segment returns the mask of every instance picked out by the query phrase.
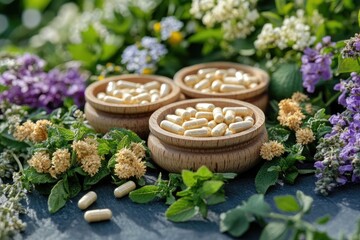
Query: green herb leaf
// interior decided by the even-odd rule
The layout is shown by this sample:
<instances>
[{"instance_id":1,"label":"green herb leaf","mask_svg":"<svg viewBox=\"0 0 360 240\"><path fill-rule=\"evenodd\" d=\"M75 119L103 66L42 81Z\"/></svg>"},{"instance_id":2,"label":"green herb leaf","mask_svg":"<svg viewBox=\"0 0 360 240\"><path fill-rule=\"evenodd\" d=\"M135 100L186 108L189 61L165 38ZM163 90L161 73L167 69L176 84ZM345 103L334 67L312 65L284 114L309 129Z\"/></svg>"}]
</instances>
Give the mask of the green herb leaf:
<instances>
[{"instance_id":1,"label":"green herb leaf","mask_svg":"<svg viewBox=\"0 0 360 240\"><path fill-rule=\"evenodd\" d=\"M277 222L270 222L270 223L266 225L266 226L262 232L260 238L260 240L278 240L285 239L287 230L287 226L285 223Z\"/></svg>"},{"instance_id":2,"label":"green herb leaf","mask_svg":"<svg viewBox=\"0 0 360 240\"><path fill-rule=\"evenodd\" d=\"M303 213L308 213L310 210L313 202L313 198L310 198L312 197L306 195L301 191L297 191L296 196L300 204Z\"/></svg>"},{"instance_id":3,"label":"green herb leaf","mask_svg":"<svg viewBox=\"0 0 360 240\"><path fill-rule=\"evenodd\" d=\"M54 213L58 211L60 209L65 206L66 202L69 198L69 193L65 190L69 188L68 183L68 182L63 179L57 182L57 183L52 189L50 194L48 198L48 209L50 213Z\"/></svg>"},{"instance_id":4,"label":"green herb leaf","mask_svg":"<svg viewBox=\"0 0 360 240\"><path fill-rule=\"evenodd\" d=\"M286 195L282 196L278 196L274 197L275 204L278 209L285 212L296 212L300 211L301 208L300 207L294 196L290 195Z\"/></svg>"},{"instance_id":5,"label":"green herb leaf","mask_svg":"<svg viewBox=\"0 0 360 240\"><path fill-rule=\"evenodd\" d=\"M222 191L217 192L216 194L212 194L211 196L206 199L207 204L210 205L215 205L226 201L224 192Z\"/></svg>"},{"instance_id":6,"label":"green herb leaf","mask_svg":"<svg viewBox=\"0 0 360 240\"><path fill-rule=\"evenodd\" d=\"M74 140L75 136L74 132L72 130L61 127L57 127L58 132L59 130L60 135L64 140L69 141L70 141Z\"/></svg>"},{"instance_id":7,"label":"green herb leaf","mask_svg":"<svg viewBox=\"0 0 360 240\"><path fill-rule=\"evenodd\" d=\"M101 180L106 177L110 174L110 170L108 169L106 165L106 161L102 161L102 165L97 173L93 176L86 175L84 179L84 190L88 190L91 186L96 184Z\"/></svg>"},{"instance_id":8,"label":"green herb leaf","mask_svg":"<svg viewBox=\"0 0 360 240\"><path fill-rule=\"evenodd\" d=\"M279 173L275 171L268 171L269 168L277 165L277 162L275 161L271 161L263 164L263 165L258 172L256 176L255 181L256 191L259 193L265 194L269 187L275 185L276 181L277 182L279 175Z\"/></svg>"},{"instance_id":9,"label":"green herb leaf","mask_svg":"<svg viewBox=\"0 0 360 240\"><path fill-rule=\"evenodd\" d=\"M269 205L265 202L263 194L255 194L249 198L244 206L244 209L246 209L246 211L254 214L258 216L265 217L269 214L271 209Z\"/></svg>"},{"instance_id":10,"label":"green herb leaf","mask_svg":"<svg viewBox=\"0 0 360 240\"><path fill-rule=\"evenodd\" d=\"M229 180L233 179L238 175L235 173L215 173L214 175L218 176L222 176L220 177L225 180Z\"/></svg>"},{"instance_id":11,"label":"green herb leaf","mask_svg":"<svg viewBox=\"0 0 360 240\"><path fill-rule=\"evenodd\" d=\"M103 139L97 139L98 143L98 154L101 156L106 155L110 153L111 149L109 145L107 140Z\"/></svg>"},{"instance_id":12,"label":"green herb leaf","mask_svg":"<svg viewBox=\"0 0 360 240\"><path fill-rule=\"evenodd\" d=\"M202 192L206 195L204 196L208 196L215 193L219 191L224 184L224 182L220 181L213 180L209 180L204 182L202 188Z\"/></svg>"},{"instance_id":13,"label":"green herb leaf","mask_svg":"<svg viewBox=\"0 0 360 240\"><path fill-rule=\"evenodd\" d=\"M47 173L39 173L33 168L31 167L24 170L24 178L28 181L33 184L39 184L50 183L54 183L58 180L54 178L53 178Z\"/></svg>"},{"instance_id":14,"label":"green herb leaf","mask_svg":"<svg viewBox=\"0 0 360 240\"><path fill-rule=\"evenodd\" d=\"M338 61L338 70L337 68L338 73L344 73L355 72L359 72L360 70L360 58L343 58L341 54L339 54Z\"/></svg>"},{"instance_id":15,"label":"green herb leaf","mask_svg":"<svg viewBox=\"0 0 360 240\"><path fill-rule=\"evenodd\" d=\"M206 166L202 166L196 171L195 175L196 177L201 178L204 180L209 179L213 176L213 174Z\"/></svg>"},{"instance_id":16,"label":"green herb leaf","mask_svg":"<svg viewBox=\"0 0 360 240\"><path fill-rule=\"evenodd\" d=\"M316 219L316 223L322 225L327 223L330 219L331 218L330 215L326 215L321 217L320 217Z\"/></svg>"},{"instance_id":17,"label":"green herb leaf","mask_svg":"<svg viewBox=\"0 0 360 240\"><path fill-rule=\"evenodd\" d=\"M81 185L77 176L75 175L71 177L68 177L69 189L69 198L72 198L76 196L80 193L81 189Z\"/></svg>"},{"instance_id":18,"label":"green herb leaf","mask_svg":"<svg viewBox=\"0 0 360 240\"><path fill-rule=\"evenodd\" d=\"M207 29L198 32L195 34L194 34L188 39L189 43L202 43L207 41L210 39L216 39L221 40L222 36L221 30L219 29Z\"/></svg>"},{"instance_id":19,"label":"green herb leaf","mask_svg":"<svg viewBox=\"0 0 360 240\"><path fill-rule=\"evenodd\" d=\"M174 222L183 222L189 220L199 213L199 209L195 206L194 202L186 198L181 198L175 202L169 207L165 213L165 216L170 220Z\"/></svg>"},{"instance_id":20,"label":"green herb leaf","mask_svg":"<svg viewBox=\"0 0 360 240\"><path fill-rule=\"evenodd\" d=\"M182 173L182 177L184 184L188 187L192 187L196 182L195 177L194 179L195 173L192 172L188 170L183 170Z\"/></svg>"},{"instance_id":21,"label":"green herb leaf","mask_svg":"<svg viewBox=\"0 0 360 240\"><path fill-rule=\"evenodd\" d=\"M284 178L284 179L287 183L294 184L297 177L298 177L299 173L297 170L293 170L295 171L287 172L285 173Z\"/></svg>"},{"instance_id":22,"label":"green herb leaf","mask_svg":"<svg viewBox=\"0 0 360 240\"><path fill-rule=\"evenodd\" d=\"M291 132L283 128L279 127L273 127L268 130L269 138L270 140L274 140L279 142L282 143L287 141L289 137Z\"/></svg>"},{"instance_id":23,"label":"green herb leaf","mask_svg":"<svg viewBox=\"0 0 360 240\"><path fill-rule=\"evenodd\" d=\"M132 201L136 203L142 203L140 204L147 203L154 200L157 196L157 195L160 191L159 187L154 185L148 185L134 191L130 192L129 196Z\"/></svg>"},{"instance_id":24,"label":"green herb leaf","mask_svg":"<svg viewBox=\"0 0 360 240\"><path fill-rule=\"evenodd\" d=\"M238 207L220 215L221 222L220 223L220 231L223 232L227 232L233 236L235 237L239 237L243 235L249 228L250 225L247 217L243 209Z\"/></svg>"}]
</instances>

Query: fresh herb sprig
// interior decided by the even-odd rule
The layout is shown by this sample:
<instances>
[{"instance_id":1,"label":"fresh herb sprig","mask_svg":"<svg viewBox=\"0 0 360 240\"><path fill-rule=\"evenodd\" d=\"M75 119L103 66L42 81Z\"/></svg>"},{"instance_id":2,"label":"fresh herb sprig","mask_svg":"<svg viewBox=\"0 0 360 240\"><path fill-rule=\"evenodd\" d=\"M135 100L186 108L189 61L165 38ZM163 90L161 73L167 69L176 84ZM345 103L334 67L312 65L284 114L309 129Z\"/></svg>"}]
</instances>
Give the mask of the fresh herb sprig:
<instances>
[{"instance_id":1,"label":"fresh herb sprig","mask_svg":"<svg viewBox=\"0 0 360 240\"><path fill-rule=\"evenodd\" d=\"M256 223L264 228L260 236L260 240L291 239L319 239L328 240L332 239L327 233L317 229L314 224L303 220L304 216L311 211L313 200L311 197L306 195L301 191L297 191L296 198L291 195L276 196L273 200L278 211L273 212L269 204L265 202L264 195L260 194L253 195L245 202L233 209L221 214L220 228L221 232L228 232L231 236L239 237L243 235L248 231L251 224ZM325 216L317 219L315 224L324 224L329 220L329 216ZM284 214L277 212L279 211L284 212Z\"/></svg>"}]
</instances>

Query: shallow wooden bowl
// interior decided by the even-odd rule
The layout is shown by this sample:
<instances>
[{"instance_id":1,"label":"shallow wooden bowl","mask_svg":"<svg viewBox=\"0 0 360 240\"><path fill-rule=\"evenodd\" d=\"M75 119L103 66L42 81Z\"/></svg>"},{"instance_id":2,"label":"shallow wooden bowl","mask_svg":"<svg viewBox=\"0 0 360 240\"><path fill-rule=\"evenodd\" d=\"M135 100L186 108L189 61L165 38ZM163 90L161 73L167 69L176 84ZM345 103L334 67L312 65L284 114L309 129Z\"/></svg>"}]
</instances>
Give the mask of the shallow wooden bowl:
<instances>
[{"instance_id":1,"label":"shallow wooden bowl","mask_svg":"<svg viewBox=\"0 0 360 240\"><path fill-rule=\"evenodd\" d=\"M195 98L223 98L241 100L251 103L257 106L264 111L266 108L268 102L268 98L267 91L269 83L269 75L264 71L258 68L231 62L212 62L206 63L198 64L183 68L176 73L174 77L175 84L176 84L180 87L181 91L188 99ZM196 74L198 70L205 68L214 68L225 69L234 68L245 72L258 77L262 82L256 87L252 89L249 89L227 93L204 93L200 91L194 89L188 86L184 83L184 79L187 75Z\"/></svg>"},{"instance_id":2,"label":"shallow wooden bowl","mask_svg":"<svg viewBox=\"0 0 360 240\"><path fill-rule=\"evenodd\" d=\"M128 75L122 75L110 77L100 81L93 83L86 88L85 94L86 102L90 104L94 108L101 111L110 113L129 114L140 114L152 112L163 106L178 100L180 95L180 91L179 87L175 85L173 81L167 77L155 75L140 75L130 74ZM101 92L105 92L107 84L111 81L118 81L123 80L142 84L153 81L157 81L161 83L165 83L169 84L171 88L171 92L166 96L153 103L141 104L120 104L108 103L101 100L97 99L97 94Z\"/></svg>"},{"instance_id":3,"label":"shallow wooden bowl","mask_svg":"<svg viewBox=\"0 0 360 240\"><path fill-rule=\"evenodd\" d=\"M86 100L87 102L85 106L85 113L90 125L98 132L104 133L108 132L111 128L118 127L129 129L137 133L141 138L147 138L149 131L149 118L154 111L163 106L169 104L178 100L180 96L180 91L179 87L175 85L171 79L165 77L153 75L121 75L117 76L114 76L92 84L86 89L85 94ZM171 89L170 94L165 97L158 100L157 102L145 104L135 104L131 105L107 103L96 98L97 94L100 92L105 92L107 84L111 81L117 81L122 80L140 83L145 83L153 81L158 81L161 83L166 83L170 85Z\"/></svg>"},{"instance_id":4,"label":"shallow wooden bowl","mask_svg":"<svg viewBox=\"0 0 360 240\"><path fill-rule=\"evenodd\" d=\"M259 162L259 153L262 144L267 141L267 134L265 126L265 118L264 114L258 107L246 102L236 100L224 99L209 98L205 99L194 99L181 101L163 107L154 112L151 116L149 121L150 133L148 140L148 146L151 151L153 160L161 167L171 172L179 172L183 169L191 169L195 170L202 165L208 166L211 170L219 172L242 172L250 168ZM197 138L178 135L167 131L160 128L160 122L165 119L166 114L174 113L176 108L185 108L190 106L194 107L196 104L201 102L212 103L217 106L222 107L229 107L244 106L253 110L253 117L255 122L253 127L242 132L227 136L215 137L205 137Z\"/></svg>"}]
</instances>

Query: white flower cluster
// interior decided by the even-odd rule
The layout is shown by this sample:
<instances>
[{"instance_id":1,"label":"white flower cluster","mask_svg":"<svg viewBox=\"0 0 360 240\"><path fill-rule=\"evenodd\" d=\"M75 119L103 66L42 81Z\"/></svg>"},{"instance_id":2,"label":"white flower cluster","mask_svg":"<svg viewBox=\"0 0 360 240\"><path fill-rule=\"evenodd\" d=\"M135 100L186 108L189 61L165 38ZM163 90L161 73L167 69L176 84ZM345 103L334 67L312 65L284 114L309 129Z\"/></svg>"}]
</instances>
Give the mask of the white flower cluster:
<instances>
[{"instance_id":1,"label":"white flower cluster","mask_svg":"<svg viewBox=\"0 0 360 240\"><path fill-rule=\"evenodd\" d=\"M304 50L305 48L309 46L315 41L315 37L311 35L310 27L306 24L303 15L303 11L298 11L297 16L293 16L284 19L282 26L274 28L272 24L268 23L264 25L262 30L254 44L256 48L260 50L264 50L277 47L282 50L289 47L295 50L300 51Z\"/></svg>"},{"instance_id":2,"label":"white flower cluster","mask_svg":"<svg viewBox=\"0 0 360 240\"><path fill-rule=\"evenodd\" d=\"M150 12L156 8L160 2L160 0L145 0L147 1L141 0L108 0L104 2L103 8L104 12L104 18L108 19L112 19L115 17L115 13L121 14L122 16L126 17L130 15L129 8L131 6L139 8L141 11L146 12Z\"/></svg>"},{"instance_id":3,"label":"white flower cluster","mask_svg":"<svg viewBox=\"0 0 360 240\"><path fill-rule=\"evenodd\" d=\"M201 19L204 25L209 28L213 27L216 24L221 24L222 29L224 33L224 38L229 40L233 40L237 38L244 38L248 35L255 30L254 24L259 16L258 12L255 8L257 1L258 0L193 0L190 12L196 19Z\"/></svg>"}]
</instances>

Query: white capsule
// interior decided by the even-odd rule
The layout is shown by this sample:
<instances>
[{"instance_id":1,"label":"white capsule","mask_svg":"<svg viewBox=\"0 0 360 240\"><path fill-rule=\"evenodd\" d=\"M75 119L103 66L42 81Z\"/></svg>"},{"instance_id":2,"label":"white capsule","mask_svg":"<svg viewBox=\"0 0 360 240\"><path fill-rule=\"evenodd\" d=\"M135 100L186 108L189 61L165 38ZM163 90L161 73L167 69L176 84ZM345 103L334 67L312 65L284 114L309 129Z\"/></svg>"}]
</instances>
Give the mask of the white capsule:
<instances>
[{"instance_id":1,"label":"white capsule","mask_svg":"<svg viewBox=\"0 0 360 240\"><path fill-rule=\"evenodd\" d=\"M146 91L150 91L152 89L159 89L160 87L160 83L157 81L151 81L153 82L149 82L143 85L142 84L142 88L148 90Z\"/></svg>"},{"instance_id":2,"label":"white capsule","mask_svg":"<svg viewBox=\"0 0 360 240\"><path fill-rule=\"evenodd\" d=\"M216 120L212 120L208 122L208 127L212 129L213 128L218 124L214 121Z\"/></svg>"},{"instance_id":3,"label":"white capsule","mask_svg":"<svg viewBox=\"0 0 360 240\"><path fill-rule=\"evenodd\" d=\"M146 101L150 101L151 99L151 97L149 93L142 93L136 96L132 97L132 101L133 100L136 102L140 102L146 100Z\"/></svg>"},{"instance_id":4,"label":"white capsule","mask_svg":"<svg viewBox=\"0 0 360 240\"><path fill-rule=\"evenodd\" d=\"M229 110L236 112L234 113L238 116L244 117L247 116L251 116L253 115L253 111L250 109L246 107L227 107L223 108L223 113L227 113L225 112Z\"/></svg>"},{"instance_id":5,"label":"white capsule","mask_svg":"<svg viewBox=\"0 0 360 240\"><path fill-rule=\"evenodd\" d=\"M159 90L157 89L152 89L148 92L152 95L153 94L159 94Z\"/></svg>"},{"instance_id":6,"label":"white capsule","mask_svg":"<svg viewBox=\"0 0 360 240\"><path fill-rule=\"evenodd\" d=\"M193 86L200 81L199 77L196 75L189 75L184 78L184 83L188 86Z\"/></svg>"},{"instance_id":7,"label":"white capsule","mask_svg":"<svg viewBox=\"0 0 360 240\"><path fill-rule=\"evenodd\" d=\"M205 118L209 121L213 120L213 113L211 112L197 112L195 116L195 117L199 119L200 118Z\"/></svg>"},{"instance_id":8,"label":"white capsule","mask_svg":"<svg viewBox=\"0 0 360 240\"><path fill-rule=\"evenodd\" d=\"M178 125L182 125L183 123L183 119L179 116L171 114L167 115L166 115L165 119Z\"/></svg>"},{"instance_id":9,"label":"white capsule","mask_svg":"<svg viewBox=\"0 0 360 240\"><path fill-rule=\"evenodd\" d=\"M197 104L196 104L195 108L197 109L195 110L207 112L211 112L215 109L215 105L210 103L199 103Z\"/></svg>"},{"instance_id":10,"label":"white capsule","mask_svg":"<svg viewBox=\"0 0 360 240\"><path fill-rule=\"evenodd\" d=\"M144 100L140 102L141 105L148 104L150 102L148 101Z\"/></svg>"},{"instance_id":11,"label":"white capsule","mask_svg":"<svg viewBox=\"0 0 360 240\"><path fill-rule=\"evenodd\" d=\"M249 121L245 121L241 122L231 123L229 126L229 128L232 132L237 133L243 131L252 127L254 125Z\"/></svg>"},{"instance_id":12,"label":"white capsule","mask_svg":"<svg viewBox=\"0 0 360 240\"><path fill-rule=\"evenodd\" d=\"M111 94L113 96L118 98L122 98L123 94L123 91L121 90L116 90L118 89L114 90Z\"/></svg>"},{"instance_id":13,"label":"white capsule","mask_svg":"<svg viewBox=\"0 0 360 240\"><path fill-rule=\"evenodd\" d=\"M215 68L207 68L203 69L199 69L198 72L198 76L201 78L205 77L206 74L214 72L218 69Z\"/></svg>"},{"instance_id":14,"label":"white capsule","mask_svg":"<svg viewBox=\"0 0 360 240\"><path fill-rule=\"evenodd\" d=\"M122 97L125 102L130 103L131 103L132 99L132 95L128 93L123 93Z\"/></svg>"},{"instance_id":15,"label":"white capsule","mask_svg":"<svg viewBox=\"0 0 360 240\"><path fill-rule=\"evenodd\" d=\"M235 68L231 68L227 69L227 75L231 76L235 76L235 75L237 71Z\"/></svg>"},{"instance_id":16,"label":"white capsule","mask_svg":"<svg viewBox=\"0 0 360 240\"><path fill-rule=\"evenodd\" d=\"M235 112L231 110L229 110L225 112L225 114L224 119L225 123L229 125L229 124L234 122L235 120Z\"/></svg>"},{"instance_id":17,"label":"white capsule","mask_svg":"<svg viewBox=\"0 0 360 240\"><path fill-rule=\"evenodd\" d=\"M257 83L251 83L249 86L250 89L256 88L258 85Z\"/></svg>"},{"instance_id":18,"label":"white capsule","mask_svg":"<svg viewBox=\"0 0 360 240\"><path fill-rule=\"evenodd\" d=\"M97 200L97 194L95 192L91 191L89 192L82 197L78 202L78 207L82 210L86 209L87 208Z\"/></svg>"},{"instance_id":19,"label":"white capsule","mask_svg":"<svg viewBox=\"0 0 360 240\"><path fill-rule=\"evenodd\" d=\"M100 100L103 100L106 95L104 92L101 92L97 94L97 98Z\"/></svg>"},{"instance_id":20,"label":"white capsule","mask_svg":"<svg viewBox=\"0 0 360 240\"><path fill-rule=\"evenodd\" d=\"M219 124L212 129L211 134L213 137L217 137L222 136L224 135L227 128L227 124L223 123L221 123Z\"/></svg>"},{"instance_id":21,"label":"white capsule","mask_svg":"<svg viewBox=\"0 0 360 240\"><path fill-rule=\"evenodd\" d=\"M201 92L206 93L210 93L213 91L209 88L205 88L207 89L202 89Z\"/></svg>"},{"instance_id":22,"label":"white capsule","mask_svg":"<svg viewBox=\"0 0 360 240\"><path fill-rule=\"evenodd\" d=\"M167 96L170 92L170 88L169 84L163 83L162 85L161 83L160 92L160 96L161 98Z\"/></svg>"},{"instance_id":23,"label":"white capsule","mask_svg":"<svg viewBox=\"0 0 360 240\"><path fill-rule=\"evenodd\" d=\"M223 83L223 82L219 80L216 80L212 82L211 87L212 90L218 92L220 91L220 88Z\"/></svg>"},{"instance_id":24,"label":"white capsule","mask_svg":"<svg viewBox=\"0 0 360 240\"><path fill-rule=\"evenodd\" d=\"M127 182L121 185L114 190L114 195L116 198L120 198L125 196L129 194L132 191L136 189L136 184L132 181L127 181Z\"/></svg>"},{"instance_id":25,"label":"white capsule","mask_svg":"<svg viewBox=\"0 0 360 240\"><path fill-rule=\"evenodd\" d=\"M234 133L228 128L227 128L224 134L224 136L232 135Z\"/></svg>"},{"instance_id":26,"label":"white capsule","mask_svg":"<svg viewBox=\"0 0 360 240\"><path fill-rule=\"evenodd\" d=\"M191 107L187 107L186 109L189 113L190 111L191 117L195 117L197 110L195 108Z\"/></svg>"},{"instance_id":27,"label":"white capsule","mask_svg":"<svg viewBox=\"0 0 360 240\"><path fill-rule=\"evenodd\" d=\"M215 80L216 79L215 74L215 72L210 72L212 73L208 73L205 75L205 79L207 79L211 82Z\"/></svg>"},{"instance_id":28,"label":"white capsule","mask_svg":"<svg viewBox=\"0 0 360 240\"><path fill-rule=\"evenodd\" d=\"M116 88L116 86L114 82L109 82L106 88L106 94L111 95L112 93Z\"/></svg>"},{"instance_id":29,"label":"white capsule","mask_svg":"<svg viewBox=\"0 0 360 240\"><path fill-rule=\"evenodd\" d=\"M125 102L125 101L119 98L110 96L105 96L103 99L103 101L110 103L120 104L124 104Z\"/></svg>"},{"instance_id":30,"label":"white capsule","mask_svg":"<svg viewBox=\"0 0 360 240\"><path fill-rule=\"evenodd\" d=\"M227 75L227 71L224 69L220 69L216 71L215 70L215 75L216 79L222 79Z\"/></svg>"},{"instance_id":31,"label":"white capsule","mask_svg":"<svg viewBox=\"0 0 360 240\"><path fill-rule=\"evenodd\" d=\"M228 84L239 85L243 84L243 80L241 79L239 79L235 77L225 77L223 81L224 81L225 84Z\"/></svg>"},{"instance_id":32,"label":"white capsule","mask_svg":"<svg viewBox=\"0 0 360 240\"><path fill-rule=\"evenodd\" d=\"M184 120L189 120L191 116L191 113L188 111L184 109L179 109L181 108L175 110L175 114L179 116Z\"/></svg>"},{"instance_id":33,"label":"white capsule","mask_svg":"<svg viewBox=\"0 0 360 240\"><path fill-rule=\"evenodd\" d=\"M133 88L136 88L140 86L138 83L131 82L122 80L120 80L116 82L116 87L120 89L131 88L129 89Z\"/></svg>"},{"instance_id":34,"label":"white capsule","mask_svg":"<svg viewBox=\"0 0 360 240\"><path fill-rule=\"evenodd\" d=\"M186 130L184 134L184 136L199 137L207 137L211 136L211 129L207 127L202 127L202 128Z\"/></svg>"},{"instance_id":35,"label":"white capsule","mask_svg":"<svg viewBox=\"0 0 360 240\"><path fill-rule=\"evenodd\" d=\"M235 118L235 122L242 122L243 120L243 118L239 116L236 116Z\"/></svg>"},{"instance_id":36,"label":"white capsule","mask_svg":"<svg viewBox=\"0 0 360 240\"><path fill-rule=\"evenodd\" d=\"M248 121L252 123L253 125L254 123L254 119L250 116L246 116L244 120L244 121Z\"/></svg>"},{"instance_id":37,"label":"white capsule","mask_svg":"<svg viewBox=\"0 0 360 240\"><path fill-rule=\"evenodd\" d=\"M160 99L160 95L158 93L155 93L151 94L151 102L154 102L159 100Z\"/></svg>"},{"instance_id":38,"label":"white capsule","mask_svg":"<svg viewBox=\"0 0 360 240\"><path fill-rule=\"evenodd\" d=\"M227 84L222 84L220 88L220 92L231 92L244 90L246 89L243 85Z\"/></svg>"},{"instance_id":39,"label":"white capsule","mask_svg":"<svg viewBox=\"0 0 360 240\"><path fill-rule=\"evenodd\" d=\"M93 222L97 222L101 221L110 220L112 216L112 213L110 209L98 209L96 210L90 210L85 212L84 217L85 220L90 223Z\"/></svg>"},{"instance_id":40,"label":"white capsule","mask_svg":"<svg viewBox=\"0 0 360 240\"><path fill-rule=\"evenodd\" d=\"M214 107L213 113L213 117L216 123L222 123L224 120L224 116L222 112L222 109L220 107L216 107L215 109Z\"/></svg>"},{"instance_id":41,"label":"white capsule","mask_svg":"<svg viewBox=\"0 0 360 240\"><path fill-rule=\"evenodd\" d=\"M163 120L160 124L160 127L163 129L176 134L183 135L185 130L184 129L183 127L176 124L167 120Z\"/></svg>"},{"instance_id":42,"label":"white capsule","mask_svg":"<svg viewBox=\"0 0 360 240\"><path fill-rule=\"evenodd\" d=\"M209 87L211 83L208 79L204 79L202 80L196 84L195 83L194 89L199 90L201 90Z\"/></svg>"},{"instance_id":43,"label":"white capsule","mask_svg":"<svg viewBox=\"0 0 360 240\"><path fill-rule=\"evenodd\" d=\"M244 78L244 72L240 71L238 71L235 73L235 77L240 80L243 80Z\"/></svg>"},{"instance_id":44,"label":"white capsule","mask_svg":"<svg viewBox=\"0 0 360 240\"><path fill-rule=\"evenodd\" d=\"M182 124L182 126L185 130L199 128L205 126L207 126L208 122L208 120L204 118L199 118L201 119L196 119L187 121Z\"/></svg>"}]
</instances>

